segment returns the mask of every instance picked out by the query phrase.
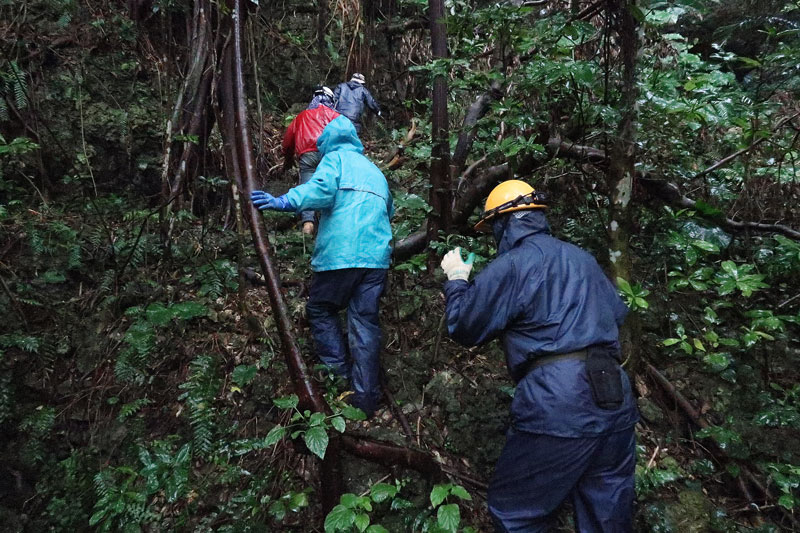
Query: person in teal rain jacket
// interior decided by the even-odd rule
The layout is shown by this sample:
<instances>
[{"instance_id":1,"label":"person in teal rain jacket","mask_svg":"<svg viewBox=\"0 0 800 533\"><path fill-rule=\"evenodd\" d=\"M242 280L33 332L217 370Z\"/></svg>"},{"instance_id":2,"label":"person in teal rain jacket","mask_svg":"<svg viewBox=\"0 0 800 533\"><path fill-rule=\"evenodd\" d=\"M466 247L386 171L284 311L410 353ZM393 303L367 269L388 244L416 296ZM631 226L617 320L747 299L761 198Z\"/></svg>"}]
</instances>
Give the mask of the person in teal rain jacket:
<instances>
[{"instance_id":1,"label":"person in teal rain jacket","mask_svg":"<svg viewBox=\"0 0 800 533\"><path fill-rule=\"evenodd\" d=\"M322 159L310 180L277 197L263 191L252 191L251 199L257 208L291 212L313 210L320 212L319 230L311 263L313 275L306 309L318 356L332 371L350 381L354 392L351 403L372 417L380 399L379 373L380 329L378 318L378 302L384 288L391 257L391 232L390 219L393 214L393 200L386 180L381 171L363 155L363 148L352 122L342 115L326 126L316 142ZM338 314L343 309L347 310L348 341L346 344Z\"/></svg>"}]
</instances>

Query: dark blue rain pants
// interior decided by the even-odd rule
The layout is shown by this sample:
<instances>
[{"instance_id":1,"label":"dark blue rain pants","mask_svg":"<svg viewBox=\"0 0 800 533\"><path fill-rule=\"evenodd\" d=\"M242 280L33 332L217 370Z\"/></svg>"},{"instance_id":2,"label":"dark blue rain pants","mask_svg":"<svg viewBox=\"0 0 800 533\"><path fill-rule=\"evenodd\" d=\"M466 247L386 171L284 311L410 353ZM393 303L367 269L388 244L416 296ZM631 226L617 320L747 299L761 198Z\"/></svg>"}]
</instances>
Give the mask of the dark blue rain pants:
<instances>
[{"instance_id":1,"label":"dark blue rain pants","mask_svg":"<svg viewBox=\"0 0 800 533\"><path fill-rule=\"evenodd\" d=\"M354 391L351 402L370 416L374 413L381 396L379 380L381 336L379 323L378 304L386 282L387 269L352 268L318 272L313 274L306 311L309 319L317 353L323 363L329 367L338 375L350 380ZM338 315L342 309L347 309L349 353Z\"/></svg>"},{"instance_id":2,"label":"dark blue rain pants","mask_svg":"<svg viewBox=\"0 0 800 533\"><path fill-rule=\"evenodd\" d=\"M321 160L321 155L317 150L300 154L298 163L299 169L299 183L304 184L310 180ZM309 210L300 212L301 223L309 222L315 222L315 212L312 210Z\"/></svg>"},{"instance_id":3,"label":"dark blue rain pants","mask_svg":"<svg viewBox=\"0 0 800 533\"><path fill-rule=\"evenodd\" d=\"M488 493L488 506L498 533L532 533L548 531L562 502L570 498L573 504L576 530L581 533L631 533L634 495L635 443L634 428L621 431L588 438L565 438L510 430L505 447L498 462Z\"/></svg>"}]
</instances>

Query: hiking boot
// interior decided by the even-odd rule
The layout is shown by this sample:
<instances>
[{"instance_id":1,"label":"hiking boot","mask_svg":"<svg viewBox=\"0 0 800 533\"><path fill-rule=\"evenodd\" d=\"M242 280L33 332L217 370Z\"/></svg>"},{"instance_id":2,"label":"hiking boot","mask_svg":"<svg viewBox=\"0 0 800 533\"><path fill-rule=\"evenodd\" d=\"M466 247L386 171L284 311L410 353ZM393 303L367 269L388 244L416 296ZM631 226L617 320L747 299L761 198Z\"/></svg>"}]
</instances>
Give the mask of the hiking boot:
<instances>
[{"instance_id":1,"label":"hiking boot","mask_svg":"<svg viewBox=\"0 0 800 533\"><path fill-rule=\"evenodd\" d=\"M306 235L310 235L313 236L315 228L314 222L308 221L307 221L303 223L302 229L302 233Z\"/></svg>"}]
</instances>

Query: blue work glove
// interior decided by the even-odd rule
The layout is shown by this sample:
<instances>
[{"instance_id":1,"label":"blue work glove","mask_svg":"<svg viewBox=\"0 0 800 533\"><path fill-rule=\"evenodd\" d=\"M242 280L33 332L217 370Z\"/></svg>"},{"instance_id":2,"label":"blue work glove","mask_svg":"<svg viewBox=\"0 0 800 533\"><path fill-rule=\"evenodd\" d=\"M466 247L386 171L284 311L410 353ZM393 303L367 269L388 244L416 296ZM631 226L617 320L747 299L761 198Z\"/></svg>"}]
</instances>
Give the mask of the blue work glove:
<instances>
[{"instance_id":1,"label":"blue work glove","mask_svg":"<svg viewBox=\"0 0 800 533\"><path fill-rule=\"evenodd\" d=\"M256 190L251 192L251 201L258 209L263 210L291 211L295 211L295 208L288 199L286 195L275 197L264 191Z\"/></svg>"}]
</instances>

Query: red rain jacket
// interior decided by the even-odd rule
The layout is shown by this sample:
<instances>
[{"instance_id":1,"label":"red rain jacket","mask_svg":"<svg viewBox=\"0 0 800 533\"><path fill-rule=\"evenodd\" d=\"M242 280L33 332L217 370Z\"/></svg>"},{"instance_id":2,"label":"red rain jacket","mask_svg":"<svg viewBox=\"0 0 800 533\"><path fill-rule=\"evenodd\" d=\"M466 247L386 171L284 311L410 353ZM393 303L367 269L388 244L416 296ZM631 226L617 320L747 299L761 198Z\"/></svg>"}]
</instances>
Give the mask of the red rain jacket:
<instances>
[{"instance_id":1,"label":"red rain jacket","mask_svg":"<svg viewBox=\"0 0 800 533\"><path fill-rule=\"evenodd\" d=\"M282 147L283 154L287 157L298 156L306 152L317 151L316 141L327 124L341 114L321 104L317 108L301 111L290 124L283 138Z\"/></svg>"}]
</instances>

